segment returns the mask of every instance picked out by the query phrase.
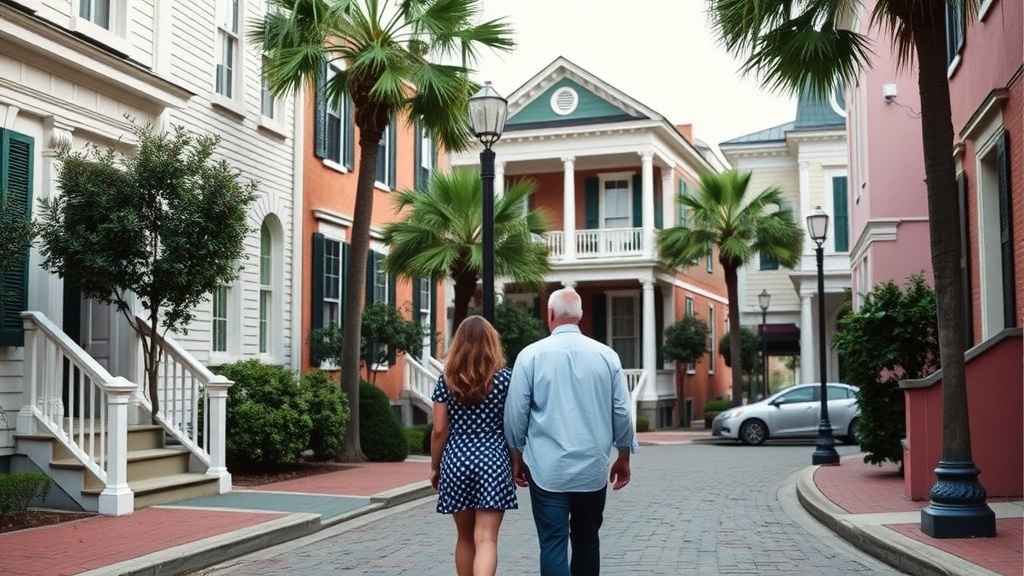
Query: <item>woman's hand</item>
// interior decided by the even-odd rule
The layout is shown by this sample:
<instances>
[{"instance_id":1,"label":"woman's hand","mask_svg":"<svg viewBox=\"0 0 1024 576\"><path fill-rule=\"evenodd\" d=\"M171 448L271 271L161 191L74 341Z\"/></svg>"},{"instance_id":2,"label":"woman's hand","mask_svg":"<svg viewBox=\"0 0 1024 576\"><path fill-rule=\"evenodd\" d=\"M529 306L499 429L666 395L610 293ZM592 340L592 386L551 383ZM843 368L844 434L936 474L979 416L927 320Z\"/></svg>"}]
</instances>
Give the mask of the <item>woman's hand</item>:
<instances>
[{"instance_id":1,"label":"woman's hand","mask_svg":"<svg viewBox=\"0 0 1024 576\"><path fill-rule=\"evenodd\" d=\"M429 480L433 488L437 491L439 483L439 469L432 469L430 473Z\"/></svg>"}]
</instances>

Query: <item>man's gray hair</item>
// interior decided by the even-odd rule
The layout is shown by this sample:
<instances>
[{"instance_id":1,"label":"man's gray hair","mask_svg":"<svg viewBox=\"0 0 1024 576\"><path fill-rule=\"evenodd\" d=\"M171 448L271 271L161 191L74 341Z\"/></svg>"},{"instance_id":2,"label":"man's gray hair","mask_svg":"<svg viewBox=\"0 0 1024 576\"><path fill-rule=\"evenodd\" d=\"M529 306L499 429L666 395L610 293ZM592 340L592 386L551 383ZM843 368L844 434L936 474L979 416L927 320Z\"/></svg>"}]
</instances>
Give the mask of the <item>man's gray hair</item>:
<instances>
[{"instance_id":1,"label":"man's gray hair","mask_svg":"<svg viewBox=\"0 0 1024 576\"><path fill-rule=\"evenodd\" d=\"M571 288L562 288L551 293L548 303L548 307L554 314L554 318L569 318L577 320L582 319L582 303L581 298L577 292Z\"/></svg>"}]
</instances>

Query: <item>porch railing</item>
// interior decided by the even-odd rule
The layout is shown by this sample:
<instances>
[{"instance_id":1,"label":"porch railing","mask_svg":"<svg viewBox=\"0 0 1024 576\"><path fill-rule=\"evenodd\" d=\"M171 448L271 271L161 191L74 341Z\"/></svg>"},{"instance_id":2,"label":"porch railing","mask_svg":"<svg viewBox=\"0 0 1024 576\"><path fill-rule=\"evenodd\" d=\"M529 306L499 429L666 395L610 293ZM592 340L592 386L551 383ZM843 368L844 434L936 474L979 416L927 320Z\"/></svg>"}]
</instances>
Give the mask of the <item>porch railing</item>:
<instances>
[{"instance_id":1,"label":"porch railing","mask_svg":"<svg viewBox=\"0 0 1024 576\"><path fill-rule=\"evenodd\" d=\"M546 233L549 255L554 260L564 260L566 256L566 244L571 243L575 250L575 258L580 259L641 256L646 253L642 228L607 228L603 229L589 229L576 231L573 238L566 239L564 232L554 231Z\"/></svg>"},{"instance_id":2,"label":"porch railing","mask_svg":"<svg viewBox=\"0 0 1024 576\"><path fill-rule=\"evenodd\" d=\"M434 387L441 372L430 362L433 358L428 359L426 365L422 364L414 358L407 354L405 359L406 367L404 375L404 389L428 406L431 406L431 397Z\"/></svg>"},{"instance_id":3,"label":"porch railing","mask_svg":"<svg viewBox=\"0 0 1024 576\"><path fill-rule=\"evenodd\" d=\"M635 432L638 409L638 403L640 398L647 383L647 371L640 369L627 369L623 371L625 375L627 384L630 394L631 418Z\"/></svg>"},{"instance_id":4,"label":"porch railing","mask_svg":"<svg viewBox=\"0 0 1024 576\"><path fill-rule=\"evenodd\" d=\"M18 434L29 435L39 433L41 428L60 442L73 457L104 485L98 503L99 513L111 515L127 514L134 510L134 496L127 484L127 447L128 401L137 386L122 377L114 377L42 313L30 311L21 313L25 334L23 402L17 425Z\"/></svg>"},{"instance_id":5,"label":"porch railing","mask_svg":"<svg viewBox=\"0 0 1024 576\"><path fill-rule=\"evenodd\" d=\"M136 317L135 323L150 340L158 359L157 379L158 411L153 417L167 433L189 450L206 468L206 474L220 477L219 491L223 493L230 490L230 476L226 467L226 406L228 390L233 383L224 376L214 374L173 340L154 333L144 320ZM143 339L136 334L137 381L147 382L143 350ZM138 395L138 402L152 414L149 386L143 386L142 393Z\"/></svg>"}]
</instances>

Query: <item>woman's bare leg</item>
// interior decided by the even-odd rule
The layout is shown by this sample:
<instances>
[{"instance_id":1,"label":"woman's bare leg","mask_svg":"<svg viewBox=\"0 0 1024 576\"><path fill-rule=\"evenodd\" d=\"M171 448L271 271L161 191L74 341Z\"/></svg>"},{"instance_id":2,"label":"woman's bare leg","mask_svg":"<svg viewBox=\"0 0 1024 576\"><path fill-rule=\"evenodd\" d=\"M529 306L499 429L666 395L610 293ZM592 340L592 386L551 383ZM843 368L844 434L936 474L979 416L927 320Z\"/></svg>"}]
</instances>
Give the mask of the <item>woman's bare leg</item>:
<instances>
[{"instance_id":1,"label":"woman's bare leg","mask_svg":"<svg viewBox=\"0 0 1024 576\"><path fill-rule=\"evenodd\" d=\"M452 514L457 530L457 538L455 556L456 572L458 576L474 576L474 559L476 555L476 547L474 538L476 522L476 510L466 510Z\"/></svg>"},{"instance_id":2,"label":"woman's bare leg","mask_svg":"<svg viewBox=\"0 0 1024 576\"><path fill-rule=\"evenodd\" d=\"M476 518L474 536L474 541L476 553L473 563L473 576L494 576L496 572L497 560L497 541L498 533L504 514L503 510L480 509L476 511Z\"/></svg>"}]
</instances>

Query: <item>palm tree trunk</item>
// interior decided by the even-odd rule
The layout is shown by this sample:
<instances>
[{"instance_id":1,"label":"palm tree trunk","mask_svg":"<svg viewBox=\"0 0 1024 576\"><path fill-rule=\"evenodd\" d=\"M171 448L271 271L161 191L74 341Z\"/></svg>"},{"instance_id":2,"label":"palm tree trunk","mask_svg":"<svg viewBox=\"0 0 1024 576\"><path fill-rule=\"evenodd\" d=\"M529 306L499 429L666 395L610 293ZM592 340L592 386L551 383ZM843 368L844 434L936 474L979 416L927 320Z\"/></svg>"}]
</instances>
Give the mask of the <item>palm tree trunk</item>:
<instances>
[{"instance_id":1,"label":"palm tree trunk","mask_svg":"<svg viewBox=\"0 0 1024 576\"><path fill-rule=\"evenodd\" d=\"M723 262L723 267L728 297L728 308L731 376L732 380L732 406L739 406L742 402L742 350L738 301L738 282L737 267Z\"/></svg>"},{"instance_id":2,"label":"palm tree trunk","mask_svg":"<svg viewBox=\"0 0 1024 576\"><path fill-rule=\"evenodd\" d=\"M378 146L383 130L373 131L361 129L359 143L360 154L355 206L351 231L351 247L346 282L345 321L342 343L340 374L341 386L349 401L350 415L340 451L337 459L346 462L355 462L367 460L361 449L359 430L359 402L361 325L366 285L366 265L368 253Z\"/></svg>"},{"instance_id":3,"label":"palm tree trunk","mask_svg":"<svg viewBox=\"0 0 1024 576\"><path fill-rule=\"evenodd\" d=\"M451 329L454 332L468 315L469 304L476 290L478 277L474 274L462 274L454 278L453 316Z\"/></svg>"},{"instance_id":4,"label":"palm tree trunk","mask_svg":"<svg viewBox=\"0 0 1024 576\"><path fill-rule=\"evenodd\" d=\"M935 284L938 334L942 379L943 409L943 438L942 457L936 470L937 480L931 491L931 502L922 514L922 530L935 537L995 536L995 514L985 505L985 490L978 481L979 470L972 463L965 371L964 327L960 319L964 298L960 275L961 248L958 235L951 233L959 228L959 210L955 180L955 165L952 147L954 140L947 72L945 14L945 2L921 3L923 13L912 30L919 63L919 89L922 108L921 119L927 193L932 264Z\"/></svg>"}]
</instances>

